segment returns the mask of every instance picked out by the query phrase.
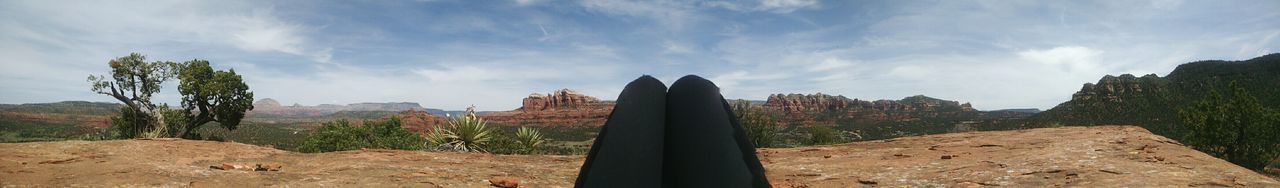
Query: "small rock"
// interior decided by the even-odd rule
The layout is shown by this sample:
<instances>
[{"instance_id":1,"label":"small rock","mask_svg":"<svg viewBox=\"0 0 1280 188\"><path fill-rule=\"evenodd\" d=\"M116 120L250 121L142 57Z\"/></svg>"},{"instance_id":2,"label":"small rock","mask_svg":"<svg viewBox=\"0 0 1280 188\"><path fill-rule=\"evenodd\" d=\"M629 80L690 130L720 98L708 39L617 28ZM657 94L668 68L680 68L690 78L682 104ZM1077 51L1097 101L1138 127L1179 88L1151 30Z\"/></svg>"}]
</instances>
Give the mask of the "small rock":
<instances>
[{"instance_id":1,"label":"small rock","mask_svg":"<svg viewBox=\"0 0 1280 188\"><path fill-rule=\"evenodd\" d=\"M282 167L282 165L276 164L269 164L265 165L261 164L256 164L254 170L255 171L280 171L280 170Z\"/></svg>"},{"instance_id":2,"label":"small rock","mask_svg":"<svg viewBox=\"0 0 1280 188\"><path fill-rule=\"evenodd\" d=\"M515 188L519 187L519 179L509 176L499 176L489 179L489 181L492 186L496 187L507 188Z\"/></svg>"},{"instance_id":3,"label":"small rock","mask_svg":"<svg viewBox=\"0 0 1280 188\"><path fill-rule=\"evenodd\" d=\"M830 158L833 156L829 155L825 155L824 158Z\"/></svg>"},{"instance_id":4,"label":"small rock","mask_svg":"<svg viewBox=\"0 0 1280 188\"><path fill-rule=\"evenodd\" d=\"M878 182L870 180L860 179L859 178L858 183L870 185L873 185L878 184Z\"/></svg>"},{"instance_id":5,"label":"small rock","mask_svg":"<svg viewBox=\"0 0 1280 188\"><path fill-rule=\"evenodd\" d=\"M953 155L945 155L941 156L941 159L952 159L953 157Z\"/></svg>"}]
</instances>

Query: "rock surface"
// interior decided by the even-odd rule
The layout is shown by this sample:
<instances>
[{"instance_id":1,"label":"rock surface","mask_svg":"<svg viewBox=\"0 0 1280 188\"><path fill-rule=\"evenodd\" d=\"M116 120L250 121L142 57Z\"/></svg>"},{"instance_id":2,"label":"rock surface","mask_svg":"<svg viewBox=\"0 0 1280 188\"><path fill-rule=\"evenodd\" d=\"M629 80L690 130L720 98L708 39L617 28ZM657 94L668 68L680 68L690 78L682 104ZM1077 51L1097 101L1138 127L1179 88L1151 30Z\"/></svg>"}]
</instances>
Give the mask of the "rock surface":
<instances>
[{"instance_id":1,"label":"rock surface","mask_svg":"<svg viewBox=\"0 0 1280 188\"><path fill-rule=\"evenodd\" d=\"M772 182L776 187L860 187L875 186L898 187L966 187L989 186L1031 187L1068 186L1091 187L1177 187L1200 186L1279 187L1275 179L1245 169L1188 148L1135 126L1096 126L945 134L809 147L758 150ZM524 187L571 187L584 156L529 155L525 156L464 153L379 150L362 150L313 154L295 153L257 146L234 143L181 140L118 140L114 141L67 141L0 144L0 173L0 187L158 186L209 187L353 187L489 187L492 178L502 176L514 178ZM284 166L280 171L231 171L208 168L223 164L278 164Z\"/></svg>"},{"instance_id":2,"label":"rock surface","mask_svg":"<svg viewBox=\"0 0 1280 188\"><path fill-rule=\"evenodd\" d=\"M546 94L534 93L523 99L522 107L512 111L494 112L479 115L488 122L509 125L571 126L599 127L603 125L614 105L612 102L601 101L594 97L584 95L568 89L562 89Z\"/></svg>"}]
</instances>

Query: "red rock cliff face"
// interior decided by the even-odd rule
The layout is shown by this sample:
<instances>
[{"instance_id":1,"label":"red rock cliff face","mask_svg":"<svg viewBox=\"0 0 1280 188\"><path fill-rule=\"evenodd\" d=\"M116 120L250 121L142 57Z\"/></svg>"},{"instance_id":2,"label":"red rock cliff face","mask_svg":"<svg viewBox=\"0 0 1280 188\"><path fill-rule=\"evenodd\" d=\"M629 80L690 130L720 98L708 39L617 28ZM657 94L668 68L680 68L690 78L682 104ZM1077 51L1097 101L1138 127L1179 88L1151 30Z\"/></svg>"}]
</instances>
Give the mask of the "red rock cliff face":
<instances>
[{"instance_id":1,"label":"red rock cliff face","mask_svg":"<svg viewBox=\"0 0 1280 188\"><path fill-rule=\"evenodd\" d=\"M540 111L552 109L579 108L589 106L600 102L597 98L580 94L572 90L566 89L560 89L548 94L534 93L523 99L523 106L518 110L527 111Z\"/></svg>"},{"instance_id":2,"label":"red rock cliff face","mask_svg":"<svg viewBox=\"0 0 1280 188\"><path fill-rule=\"evenodd\" d=\"M479 116L492 123L511 125L556 126L584 126L593 127L602 126L605 122L614 105L612 102L601 101L594 97L584 95L568 89L562 89L546 94L534 93L523 99L522 107L511 111L487 113Z\"/></svg>"},{"instance_id":3,"label":"red rock cliff face","mask_svg":"<svg viewBox=\"0 0 1280 188\"><path fill-rule=\"evenodd\" d=\"M950 101L932 98L920 95L909 97L899 100L888 100L866 101L855 99L851 99L838 95L834 96L819 93L810 95L794 94L776 94L769 97L764 105L765 108L782 113L784 120L806 124L828 124L833 123L834 119L849 119L864 122L897 121L939 117L977 116L982 115L967 103L962 104L956 101Z\"/></svg>"},{"instance_id":4,"label":"red rock cliff face","mask_svg":"<svg viewBox=\"0 0 1280 188\"><path fill-rule=\"evenodd\" d=\"M398 116L400 118L402 126L412 132L419 133L428 133L433 128L439 126L448 126L447 118L434 115L428 112L410 109L399 113Z\"/></svg>"}]
</instances>

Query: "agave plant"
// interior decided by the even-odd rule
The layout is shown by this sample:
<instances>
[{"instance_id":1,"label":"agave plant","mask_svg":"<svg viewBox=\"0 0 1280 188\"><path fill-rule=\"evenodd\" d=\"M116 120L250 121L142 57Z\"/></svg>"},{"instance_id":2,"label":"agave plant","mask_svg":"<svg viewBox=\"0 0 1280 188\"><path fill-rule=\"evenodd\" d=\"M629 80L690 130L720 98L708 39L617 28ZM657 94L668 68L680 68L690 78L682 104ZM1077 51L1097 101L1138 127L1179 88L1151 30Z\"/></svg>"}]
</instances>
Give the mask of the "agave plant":
<instances>
[{"instance_id":1,"label":"agave plant","mask_svg":"<svg viewBox=\"0 0 1280 188\"><path fill-rule=\"evenodd\" d=\"M491 134L484 121L475 115L474 107L469 107L466 111L465 115L449 121L449 127L442 129L438 127L433 130L427 137L429 148L435 148L447 150L466 152L486 152L483 147L490 139Z\"/></svg>"},{"instance_id":2,"label":"agave plant","mask_svg":"<svg viewBox=\"0 0 1280 188\"><path fill-rule=\"evenodd\" d=\"M545 142L541 133L537 129L526 127L522 127L517 130L515 137L516 141L520 148L521 152L527 154L532 153Z\"/></svg>"}]
</instances>

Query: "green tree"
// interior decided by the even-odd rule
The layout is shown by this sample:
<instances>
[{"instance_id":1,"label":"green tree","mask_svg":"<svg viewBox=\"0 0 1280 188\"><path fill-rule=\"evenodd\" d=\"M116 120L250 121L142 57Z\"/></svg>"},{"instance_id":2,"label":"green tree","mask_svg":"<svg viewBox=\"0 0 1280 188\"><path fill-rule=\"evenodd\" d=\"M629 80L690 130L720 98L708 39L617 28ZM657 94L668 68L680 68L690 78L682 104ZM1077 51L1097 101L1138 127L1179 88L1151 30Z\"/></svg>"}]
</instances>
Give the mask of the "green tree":
<instances>
[{"instance_id":1,"label":"green tree","mask_svg":"<svg viewBox=\"0 0 1280 188\"><path fill-rule=\"evenodd\" d=\"M1280 155L1280 113L1263 106L1242 87L1233 82L1228 87L1232 89L1231 98L1225 98L1216 91L1211 91L1209 98L1181 110L1179 114L1186 131L1183 141L1198 150L1253 170L1262 171L1269 162Z\"/></svg>"},{"instance_id":2,"label":"green tree","mask_svg":"<svg viewBox=\"0 0 1280 188\"><path fill-rule=\"evenodd\" d=\"M212 122L216 122L223 127L229 130L235 130L244 116L246 111L252 110L253 94L240 76L233 69L225 71L212 69L208 61L196 59L182 63L178 67L178 77L180 81L178 88L179 92L183 97L182 105L186 111L194 113L186 115L187 121L181 130L180 136L185 136L200 126Z\"/></svg>"},{"instance_id":3,"label":"green tree","mask_svg":"<svg viewBox=\"0 0 1280 188\"><path fill-rule=\"evenodd\" d=\"M141 136L143 132L147 132L159 129L164 129L164 116L157 110L157 106L151 100L153 95L160 91L162 82L172 79L176 63L159 61L151 62L146 62L145 56L137 53L133 53L128 56L120 57L109 61L108 64L111 69L111 77L89 75L87 80L92 84L91 91L99 94L108 95L125 104L128 109L122 109L122 114L112 119L122 121L113 125L120 130L119 135L132 137Z\"/></svg>"},{"instance_id":4,"label":"green tree","mask_svg":"<svg viewBox=\"0 0 1280 188\"><path fill-rule=\"evenodd\" d=\"M110 77L100 75L88 77L88 81L92 84L91 91L112 97L125 104L127 108L115 119L123 122L112 124L120 130L119 135L125 138L140 137L167 137L188 136L192 130L210 122L216 122L230 130L235 130L246 111L252 109L253 93L248 91L248 87L234 70L225 71L212 69L207 61L198 59L180 63L165 61L146 62L145 56L133 52L129 56L119 57L107 63L112 70ZM157 105L151 101L153 95L159 92L163 83L175 77L180 80L178 91L182 96L182 110L169 110L166 105Z\"/></svg>"},{"instance_id":5,"label":"green tree","mask_svg":"<svg viewBox=\"0 0 1280 188\"><path fill-rule=\"evenodd\" d=\"M770 147L775 146L778 141L778 133L782 130L769 114L759 107L752 106L748 101L742 100L735 100L732 104L731 109L740 125L742 126L747 136L756 148Z\"/></svg>"}]
</instances>

